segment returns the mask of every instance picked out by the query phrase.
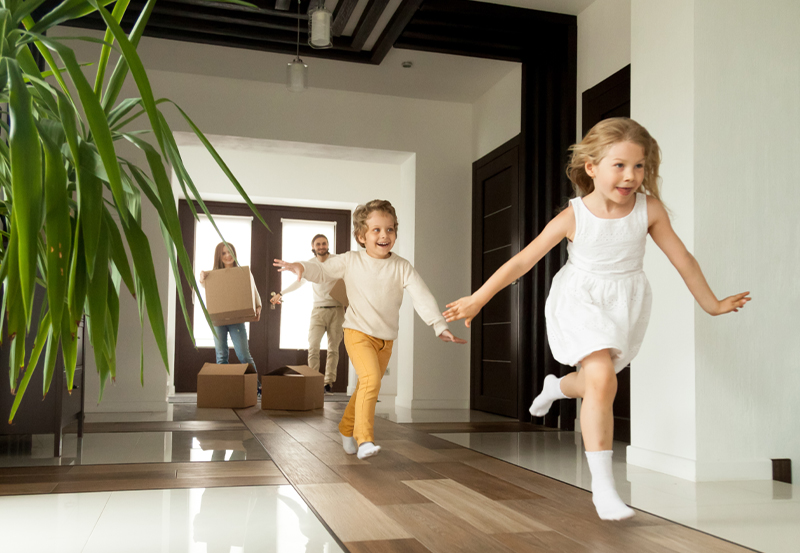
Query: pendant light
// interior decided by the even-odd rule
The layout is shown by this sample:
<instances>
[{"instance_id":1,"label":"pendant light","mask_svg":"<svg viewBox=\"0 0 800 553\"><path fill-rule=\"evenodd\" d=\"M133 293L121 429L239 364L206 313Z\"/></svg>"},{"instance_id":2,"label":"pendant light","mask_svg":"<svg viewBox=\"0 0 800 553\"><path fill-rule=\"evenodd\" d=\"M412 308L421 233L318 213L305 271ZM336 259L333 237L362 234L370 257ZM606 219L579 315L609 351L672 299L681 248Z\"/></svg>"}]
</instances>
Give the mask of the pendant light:
<instances>
[{"instance_id":1,"label":"pendant light","mask_svg":"<svg viewBox=\"0 0 800 553\"><path fill-rule=\"evenodd\" d=\"M308 85L307 86L308 67L302 60L299 55L300 33L300 2L298 1L297 36L297 51L295 59L287 65L287 86L290 91L295 92L301 92L307 89Z\"/></svg>"},{"instance_id":2,"label":"pendant light","mask_svg":"<svg viewBox=\"0 0 800 553\"><path fill-rule=\"evenodd\" d=\"M332 15L330 11L325 8L324 0L316 0L316 6L311 6L308 12L309 18L309 45L314 48L319 49L331 48L333 46L331 40L331 25Z\"/></svg>"}]
</instances>

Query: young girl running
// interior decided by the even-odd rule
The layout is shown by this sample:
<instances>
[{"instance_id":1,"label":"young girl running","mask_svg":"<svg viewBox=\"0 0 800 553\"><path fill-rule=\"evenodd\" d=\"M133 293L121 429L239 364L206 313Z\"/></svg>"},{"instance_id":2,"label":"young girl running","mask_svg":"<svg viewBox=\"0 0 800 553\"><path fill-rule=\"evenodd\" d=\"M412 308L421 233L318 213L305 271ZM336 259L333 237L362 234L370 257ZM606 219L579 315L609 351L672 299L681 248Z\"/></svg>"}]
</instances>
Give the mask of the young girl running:
<instances>
[{"instance_id":1,"label":"young girl running","mask_svg":"<svg viewBox=\"0 0 800 553\"><path fill-rule=\"evenodd\" d=\"M391 252L397 237L397 219L394 207L388 201L374 200L367 204L358 206L353 215L353 233L357 241L366 250L349 252L329 259L324 263L305 262L291 263L276 259L274 265L280 267L279 271L290 271L313 283L320 283L325 278L344 279L347 290L349 304L343 324L345 346L358 376L358 383L349 401L339 426L344 448L349 455L357 453L360 460L380 452L380 446L374 444L374 414L382 377L386 370L399 329L399 312L405 289L410 293L415 309L426 324L433 327L436 334L443 341L464 344L464 340L457 338L450 332L434 298L418 273L408 261Z\"/></svg>"},{"instance_id":2,"label":"young girl running","mask_svg":"<svg viewBox=\"0 0 800 553\"><path fill-rule=\"evenodd\" d=\"M545 307L548 338L553 355L560 363L580 369L559 379L551 374L544 379L543 389L530 408L532 416L543 417L556 399L582 398L581 428L592 480L593 501L601 520L621 520L633 516L635 512L623 503L615 489L612 472L613 404L617 388L616 374L632 361L640 348L650 316L651 291L642 267L648 233L676 268L699 305L712 316L739 311L750 299L747 291L718 301L710 288L698 264L672 229L667 211L660 200L658 182L660 147L643 126L628 118L614 118L601 121L590 130L581 143L574 145L567 173L578 196L550 222L535 240L500 268L476 293L449 304L444 314L448 322L464 318L467 327L482 307L499 291L529 271L550 250L567 237L569 260L554 278Z\"/></svg>"}]
</instances>

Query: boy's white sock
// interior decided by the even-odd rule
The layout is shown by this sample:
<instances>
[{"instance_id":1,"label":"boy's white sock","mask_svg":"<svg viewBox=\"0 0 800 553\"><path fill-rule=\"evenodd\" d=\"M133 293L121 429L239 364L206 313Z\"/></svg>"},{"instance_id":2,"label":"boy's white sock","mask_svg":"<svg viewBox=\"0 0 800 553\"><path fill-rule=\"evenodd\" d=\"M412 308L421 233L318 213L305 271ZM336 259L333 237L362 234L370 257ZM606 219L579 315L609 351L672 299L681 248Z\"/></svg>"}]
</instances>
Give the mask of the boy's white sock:
<instances>
[{"instance_id":1,"label":"boy's white sock","mask_svg":"<svg viewBox=\"0 0 800 553\"><path fill-rule=\"evenodd\" d=\"M350 436L350 437L344 435L340 433L344 450L348 455L356 454L358 449L357 444L354 437Z\"/></svg>"},{"instance_id":2,"label":"boy's white sock","mask_svg":"<svg viewBox=\"0 0 800 553\"><path fill-rule=\"evenodd\" d=\"M375 455L381 450L380 446L375 445L373 442L363 442L358 448L357 457L362 460Z\"/></svg>"},{"instance_id":3,"label":"boy's white sock","mask_svg":"<svg viewBox=\"0 0 800 553\"><path fill-rule=\"evenodd\" d=\"M550 409L552 404L556 400L568 398L561 390L560 385L561 379L552 374L545 377L542 391L534 400L528 412L535 417L541 417L546 415Z\"/></svg>"},{"instance_id":4,"label":"boy's white sock","mask_svg":"<svg viewBox=\"0 0 800 553\"><path fill-rule=\"evenodd\" d=\"M585 452L592 477L591 487L593 495L592 499L601 520L623 520L634 516L635 512L623 502L616 491L612 468L612 450L593 452Z\"/></svg>"}]
</instances>

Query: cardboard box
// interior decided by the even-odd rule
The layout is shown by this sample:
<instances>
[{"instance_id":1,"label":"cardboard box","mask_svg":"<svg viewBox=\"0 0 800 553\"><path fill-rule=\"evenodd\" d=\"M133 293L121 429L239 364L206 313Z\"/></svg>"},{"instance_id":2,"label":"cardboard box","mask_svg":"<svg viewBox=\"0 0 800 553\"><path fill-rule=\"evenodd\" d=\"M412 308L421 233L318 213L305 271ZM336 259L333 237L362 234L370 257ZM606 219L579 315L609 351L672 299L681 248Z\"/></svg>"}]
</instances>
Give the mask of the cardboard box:
<instances>
[{"instance_id":1,"label":"cardboard box","mask_svg":"<svg viewBox=\"0 0 800 553\"><path fill-rule=\"evenodd\" d=\"M324 375L306 365L299 366L284 366L261 377L262 391L261 408L279 410L308 410L322 408L324 403Z\"/></svg>"},{"instance_id":2,"label":"cardboard box","mask_svg":"<svg viewBox=\"0 0 800 553\"><path fill-rule=\"evenodd\" d=\"M225 269L211 270L205 278L205 289L206 305L212 322L215 326L219 326L256 321L257 288L248 266Z\"/></svg>"},{"instance_id":3,"label":"cardboard box","mask_svg":"<svg viewBox=\"0 0 800 553\"><path fill-rule=\"evenodd\" d=\"M342 279L339 279L334 285L330 292L331 298L341 303L344 308L348 307L349 305L345 283Z\"/></svg>"},{"instance_id":4,"label":"cardboard box","mask_svg":"<svg viewBox=\"0 0 800 553\"><path fill-rule=\"evenodd\" d=\"M257 396L258 376L254 367L250 364L219 364L205 363L199 373L197 379L197 408L244 408L256 405L258 400Z\"/></svg>"}]
</instances>

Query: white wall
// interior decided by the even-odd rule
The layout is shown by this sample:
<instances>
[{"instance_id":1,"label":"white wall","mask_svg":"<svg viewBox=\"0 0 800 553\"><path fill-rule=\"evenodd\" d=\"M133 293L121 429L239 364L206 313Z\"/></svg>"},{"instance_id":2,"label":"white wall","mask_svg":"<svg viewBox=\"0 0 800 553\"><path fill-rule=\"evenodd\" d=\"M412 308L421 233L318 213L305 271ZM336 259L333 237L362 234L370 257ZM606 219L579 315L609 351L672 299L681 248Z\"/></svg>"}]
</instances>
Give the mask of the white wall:
<instances>
[{"instance_id":1,"label":"white wall","mask_svg":"<svg viewBox=\"0 0 800 553\"><path fill-rule=\"evenodd\" d=\"M634 365L632 388L633 443L628 453L629 462L696 480L771 479L770 458L792 458L796 479L800 462L800 408L798 404L800 343L796 340L800 295L794 281L800 266L799 234L791 164L800 149L800 65L800 43L792 24L800 19L800 4L787 0L756 4L743 1L674 1L670 5L637 0L632 2L632 115L650 130L663 147L664 200L673 212L673 225L700 263L718 298L750 289L755 300L740 313L711 318L696 305L678 276L655 247L647 251L646 266L656 300L646 343Z\"/></svg>"},{"instance_id":2,"label":"white wall","mask_svg":"<svg viewBox=\"0 0 800 553\"><path fill-rule=\"evenodd\" d=\"M155 96L171 98L184 108L204 132L221 136L251 138L414 153L414 167L402 167L404 178L415 178L416 190L403 192L402 197L415 205L414 214L400 212L400 240L414 240L414 263L441 305L469 292L472 135L472 104L414 99L312 88L300 94L289 93L284 85L154 70L148 71ZM466 408L469 402L469 348L440 342L429 328L414 315L413 352L409 350L410 338L396 347L407 355L413 355L413 376L398 381L398 391L407 407ZM138 381L138 357L120 356L118 381L125 380L97 407L102 410L136 410L153 410L151 396L163 403L167 392L164 371L155 347L145 345L145 393L128 379ZM157 226L149 225L148 234L158 259L157 268L166 317L169 279L169 270ZM121 318L130 323L128 332L121 328L121 341L134 336L137 343L120 343L120 351L138 351L138 318L130 305L123 304ZM95 60L97 46L73 41L79 61ZM190 130L173 108L161 106L175 131ZM145 39L140 46L144 58L158 56L163 43ZM359 202L371 200L383 189L378 182ZM128 81L121 97L139 95ZM454 329L459 336L470 338L462 325ZM402 316L407 321L411 316L406 308Z\"/></svg>"},{"instance_id":3,"label":"white wall","mask_svg":"<svg viewBox=\"0 0 800 553\"><path fill-rule=\"evenodd\" d=\"M753 300L741 313L715 319L696 309L697 363L697 421L698 479L707 479L717 472L734 478L761 472L771 478L765 458L792 458L795 483L800 475L800 341L800 287L796 284L800 266L800 229L795 168L800 158L800 37L796 31L800 16L800 4L794 0L775 0L755 3L742 0L706 0L695 3L695 188L696 253L715 292L721 297L743 291L752 290Z\"/></svg>"},{"instance_id":4,"label":"white wall","mask_svg":"<svg viewBox=\"0 0 800 553\"><path fill-rule=\"evenodd\" d=\"M521 81L522 77L521 63L478 99L472 106L473 128L472 132L473 148L473 160L477 160L482 157L520 133L521 127Z\"/></svg>"},{"instance_id":5,"label":"white wall","mask_svg":"<svg viewBox=\"0 0 800 553\"><path fill-rule=\"evenodd\" d=\"M631 21L631 0L596 0L578 14L577 89L577 140L582 139L582 94L632 62L631 61L630 25Z\"/></svg>"}]
</instances>

